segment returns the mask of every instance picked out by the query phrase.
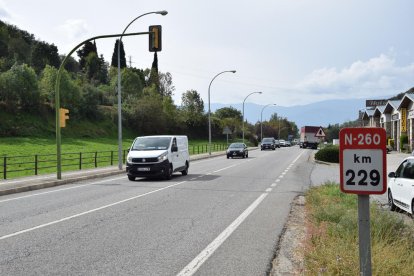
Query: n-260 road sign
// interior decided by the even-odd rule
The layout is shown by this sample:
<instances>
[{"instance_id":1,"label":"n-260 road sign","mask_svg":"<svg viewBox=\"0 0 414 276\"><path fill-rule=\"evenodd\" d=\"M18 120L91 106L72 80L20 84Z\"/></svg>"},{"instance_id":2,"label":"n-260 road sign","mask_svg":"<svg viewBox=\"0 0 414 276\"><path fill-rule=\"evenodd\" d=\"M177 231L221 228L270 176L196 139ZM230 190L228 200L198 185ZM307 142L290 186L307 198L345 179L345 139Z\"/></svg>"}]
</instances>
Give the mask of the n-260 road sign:
<instances>
[{"instance_id":1,"label":"n-260 road sign","mask_svg":"<svg viewBox=\"0 0 414 276\"><path fill-rule=\"evenodd\" d=\"M341 191L345 193L362 194L382 194L386 192L386 139L386 131L382 128L343 128L340 132L340 149L339 153L340 163L340 185Z\"/></svg>"}]
</instances>

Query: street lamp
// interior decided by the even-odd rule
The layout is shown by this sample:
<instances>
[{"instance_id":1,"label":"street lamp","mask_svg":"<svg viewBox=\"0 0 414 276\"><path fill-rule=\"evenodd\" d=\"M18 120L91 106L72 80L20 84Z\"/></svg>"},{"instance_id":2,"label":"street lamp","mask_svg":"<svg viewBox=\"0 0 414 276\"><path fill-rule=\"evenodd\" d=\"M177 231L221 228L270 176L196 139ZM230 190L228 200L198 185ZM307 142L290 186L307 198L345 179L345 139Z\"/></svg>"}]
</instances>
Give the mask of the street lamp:
<instances>
[{"instance_id":1,"label":"street lamp","mask_svg":"<svg viewBox=\"0 0 414 276\"><path fill-rule=\"evenodd\" d=\"M261 111L261 118L260 122L261 128L261 142L263 138L263 134L262 121L262 117L263 111L266 107L271 105L276 106L276 104L268 104L264 106Z\"/></svg>"},{"instance_id":2,"label":"street lamp","mask_svg":"<svg viewBox=\"0 0 414 276\"><path fill-rule=\"evenodd\" d=\"M242 129L242 138L244 144L244 104L246 100L250 95L258 93L256 94L262 94L262 92L253 92L249 94L248 94L245 98L243 102L243 112L242 116L243 114Z\"/></svg>"},{"instance_id":3,"label":"street lamp","mask_svg":"<svg viewBox=\"0 0 414 276\"><path fill-rule=\"evenodd\" d=\"M146 15L153 14L160 14L164 16L168 14L168 12L164 10L162 11L150 12L142 14L131 21L126 27L119 38L117 52L118 58L117 56L118 81L118 114L118 164L119 170L122 170L122 165L123 161L122 154L122 124L121 93L121 80L120 59L120 47L122 40L122 38L128 27L134 22L138 19Z\"/></svg>"},{"instance_id":4,"label":"street lamp","mask_svg":"<svg viewBox=\"0 0 414 276\"><path fill-rule=\"evenodd\" d=\"M232 73L236 73L236 70L226 70L228 71L223 71L214 76L214 77L211 81L209 85L208 92L208 117L209 135L209 155L211 155L211 116L210 99L210 89L211 85L215 78L224 73L230 72Z\"/></svg>"}]
</instances>

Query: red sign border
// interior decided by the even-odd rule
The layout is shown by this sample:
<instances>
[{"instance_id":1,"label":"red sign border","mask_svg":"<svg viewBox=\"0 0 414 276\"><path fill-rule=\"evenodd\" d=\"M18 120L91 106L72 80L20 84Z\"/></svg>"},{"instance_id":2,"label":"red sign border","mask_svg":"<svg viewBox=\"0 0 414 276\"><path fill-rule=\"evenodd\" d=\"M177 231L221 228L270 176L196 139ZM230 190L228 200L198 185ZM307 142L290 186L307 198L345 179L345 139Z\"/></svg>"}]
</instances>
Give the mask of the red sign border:
<instances>
[{"instance_id":1,"label":"red sign border","mask_svg":"<svg viewBox=\"0 0 414 276\"><path fill-rule=\"evenodd\" d=\"M339 139L340 143L339 148L340 177L340 188L343 193L359 194L363 195L378 194L384 194L387 190L387 179L386 156L386 132L384 128L375 127L367 128L359 127L361 128L342 128L339 133ZM349 190L344 190L344 184L343 173L344 169L343 158L343 149L378 149L382 150L383 164L383 169L382 167L383 175L383 187L382 191L371 191ZM354 134L356 138L358 134L372 134L371 138L375 134L380 134L380 140L384 142L379 145L372 144L370 145L359 145L356 143L352 145L345 145L345 134Z\"/></svg>"}]
</instances>

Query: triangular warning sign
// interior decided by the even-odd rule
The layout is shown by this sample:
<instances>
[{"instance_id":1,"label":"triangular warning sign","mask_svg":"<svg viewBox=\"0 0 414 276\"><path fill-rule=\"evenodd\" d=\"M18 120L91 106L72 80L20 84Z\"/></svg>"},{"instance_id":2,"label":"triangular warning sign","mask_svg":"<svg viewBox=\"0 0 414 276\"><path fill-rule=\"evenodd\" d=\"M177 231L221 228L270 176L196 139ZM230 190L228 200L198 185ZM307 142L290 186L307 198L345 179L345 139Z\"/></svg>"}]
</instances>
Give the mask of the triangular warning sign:
<instances>
[{"instance_id":1,"label":"triangular warning sign","mask_svg":"<svg viewBox=\"0 0 414 276\"><path fill-rule=\"evenodd\" d=\"M321 126L315 135L315 137L325 137L325 134Z\"/></svg>"}]
</instances>

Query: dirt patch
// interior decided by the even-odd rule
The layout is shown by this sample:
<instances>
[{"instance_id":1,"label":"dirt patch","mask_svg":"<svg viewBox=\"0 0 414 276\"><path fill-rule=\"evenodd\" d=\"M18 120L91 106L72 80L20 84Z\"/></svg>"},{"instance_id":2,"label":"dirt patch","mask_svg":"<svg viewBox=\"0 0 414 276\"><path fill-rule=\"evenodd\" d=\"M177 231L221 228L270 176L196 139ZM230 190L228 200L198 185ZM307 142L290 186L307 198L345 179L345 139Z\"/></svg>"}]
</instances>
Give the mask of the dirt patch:
<instances>
[{"instance_id":1,"label":"dirt patch","mask_svg":"<svg viewBox=\"0 0 414 276\"><path fill-rule=\"evenodd\" d=\"M304 275L304 245L306 237L306 232L305 221L306 217L305 208L305 196L297 196L292 203L292 205L287 222L279 242L279 244L276 252L276 256L272 263L272 268L269 275L273 276L280 275Z\"/></svg>"}]
</instances>

